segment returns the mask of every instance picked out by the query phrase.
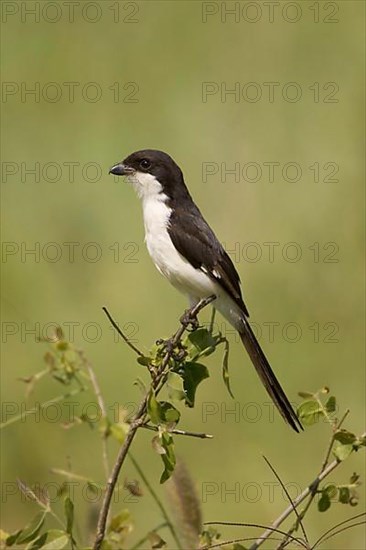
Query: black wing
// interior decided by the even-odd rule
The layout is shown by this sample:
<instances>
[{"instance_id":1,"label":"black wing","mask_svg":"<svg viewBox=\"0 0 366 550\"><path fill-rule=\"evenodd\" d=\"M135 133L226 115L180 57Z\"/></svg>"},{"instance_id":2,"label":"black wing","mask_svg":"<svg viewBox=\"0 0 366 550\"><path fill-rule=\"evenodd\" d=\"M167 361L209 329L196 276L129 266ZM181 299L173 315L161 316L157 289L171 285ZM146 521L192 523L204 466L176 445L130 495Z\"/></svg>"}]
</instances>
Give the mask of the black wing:
<instances>
[{"instance_id":1,"label":"black wing","mask_svg":"<svg viewBox=\"0 0 366 550\"><path fill-rule=\"evenodd\" d=\"M178 206L173 209L170 219L168 230L171 239L178 252L197 269L201 269L224 289L249 318L249 313L243 301L240 286L240 278L230 258L201 214L198 208L192 205L188 210Z\"/></svg>"}]
</instances>

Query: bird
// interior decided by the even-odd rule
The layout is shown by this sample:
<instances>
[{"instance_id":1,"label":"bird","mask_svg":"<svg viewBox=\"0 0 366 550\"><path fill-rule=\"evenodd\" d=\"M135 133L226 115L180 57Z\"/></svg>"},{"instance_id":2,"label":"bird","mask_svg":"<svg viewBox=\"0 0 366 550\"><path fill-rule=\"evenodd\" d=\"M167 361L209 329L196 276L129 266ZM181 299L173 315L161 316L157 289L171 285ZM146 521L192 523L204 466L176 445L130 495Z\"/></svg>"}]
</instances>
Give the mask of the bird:
<instances>
[{"instance_id":1,"label":"bird","mask_svg":"<svg viewBox=\"0 0 366 550\"><path fill-rule=\"evenodd\" d=\"M273 371L249 323L249 313L242 296L240 277L231 259L204 218L194 201L185 183L182 171L173 158L166 153L155 149L145 149L134 152L110 168L109 173L118 176L124 176L133 187L141 200L145 230L145 240L149 254L158 271L166 277L171 284L188 298L190 307L194 307L201 300L214 295L213 307L236 329L262 383L285 421L298 433L303 427Z\"/></svg>"}]
</instances>

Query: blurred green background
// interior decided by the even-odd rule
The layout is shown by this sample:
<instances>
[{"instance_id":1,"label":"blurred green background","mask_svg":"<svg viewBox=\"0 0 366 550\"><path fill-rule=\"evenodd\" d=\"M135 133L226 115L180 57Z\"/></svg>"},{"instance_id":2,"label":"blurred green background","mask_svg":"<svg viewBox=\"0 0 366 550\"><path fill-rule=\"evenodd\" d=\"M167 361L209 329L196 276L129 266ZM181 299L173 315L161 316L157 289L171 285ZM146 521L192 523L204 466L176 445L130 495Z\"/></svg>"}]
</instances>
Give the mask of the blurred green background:
<instances>
[{"instance_id":1,"label":"blurred green background","mask_svg":"<svg viewBox=\"0 0 366 550\"><path fill-rule=\"evenodd\" d=\"M66 391L57 381L44 378L26 400L23 378L42 370L46 344L37 342L34 332L46 336L47 323L60 324L66 333L74 322L73 342L84 350L93 365L110 412L139 400L139 389L132 384L137 377L148 378L124 343L117 342L100 308L105 304L144 351L158 338L170 336L186 303L155 270L145 249L140 203L124 181L107 175L109 167L135 150L148 147L168 151L183 169L187 183L201 210L233 255L253 321L262 330L261 341L292 402L299 402L298 391L330 386L342 409L352 409L347 426L358 433L364 430L364 199L363 178L364 128L363 98L364 2L298 2L296 9L281 1L271 20L268 5L248 6L246 2L103 2L75 4L73 19L62 1L58 10L48 2L4 2L2 44L3 109L2 148L3 169L2 200L3 276L2 299L3 340L2 383L3 419ZM195 409L183 411L182 428L213 433L214 440L176 439L177 453L184 459L196 483L206 521L217 520L269 523L289 504L261 456L267 455L294 497L308 485L320 467L330 432L324 422L296 436L268 406L268 399L240 345L231 334L230 371L235 400L231 401L221 379L220 352L207 361L212 376L200 386ZM2 526L7 532L22 526L35 513L35 504L25 502L13 485L16 478L38 485L62 482L49 471L51 467L65 468L103 482L100 439L86 424L64 431L59 423L29 418L6 427L2 433L2 468L3 492ZM136 521L131 544L160 522L159 510L148 495L130 504L126 491L114 511L129 507ZM312 542L328 528L364 508L364 497L356 510L336 503L328 513L311 512L305 525ZM164 489L157 486L162 464L150 445L151 433L139 433L133 453L164 500ZM327 549L364 549L363 528L352 529L327 542ZM364 458L361 453L345 463L330 479L345 483L354 470L364 475ZM90 508L77 486L74 495L79 516L79 534L87 541L87 518ZM72 398L78 415L94 397L85 394ZM302 170L298 181L289 182L294 172L282 173L289 161ZM137 477L132 465L127 462L121 479ZM226 532L229 538L253 535L249 529ZM236 164L250 175L223 175ZM224 94L226 88L240 87L241 97ZM268 176L268 162L276 162L274 182ZM214 174L205 177L205 163L214 163ZM76 242L73 262L65 243ZM295 252L287 243L296 242L298 261L290 261ZM110 460L117 451L117 443L110 443ZM258 166L263 171L257 182L252 174ZM37 4L35 17L23 10ZM276 243L272 260L269 255L268 243ZM270 322L276 323L272 339L268 333ZM238 6L236 15L225 14L225 10ZM274 83L274 97L269 97L269 81ZM213 93L202 97L207 82ZM67 408L60 406L63 420L67 420ZM216 494L204 494L209 483ZM24 94L25 88L37 90L35 95ZM36 249L36 255L25 254L25 249ZM34 167L39 176L26 173ZM73 101L67 91L74 87ZM234 487L240 494L227 494Z\"/></svg>"}]
</instances>

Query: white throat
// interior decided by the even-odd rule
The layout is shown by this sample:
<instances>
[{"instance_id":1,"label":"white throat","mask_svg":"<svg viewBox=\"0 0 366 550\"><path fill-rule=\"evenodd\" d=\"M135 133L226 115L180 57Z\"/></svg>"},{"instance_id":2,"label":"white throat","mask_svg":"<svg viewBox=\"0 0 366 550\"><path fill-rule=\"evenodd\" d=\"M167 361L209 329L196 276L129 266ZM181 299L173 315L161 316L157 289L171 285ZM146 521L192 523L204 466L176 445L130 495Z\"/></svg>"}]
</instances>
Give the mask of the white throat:
<instances>
[{"instance_id":1,"label":"white throat","mask_svg":"<svg viewBox=\"0 0 366 550\"><path fill-rule=\"evenodd\" d=\"M142 172L135 172L135 173L127 177L127 181L131 184L137 193L140 199L144 200L155 196L159 196L162 191L162 187L158 180L151 174L146 173Z\"/></svg>"},{"instance_id":2,"label":"white throat","mask_svg":"<svg viewBox=\"0 0 366 550\"><path fill-rule=\"evenodd\" d=\"M128 181L132 184L142 202L144 224L145 228L145 239L148 250L155 264L160 263L156 261L156 248L161 249L162 242L170 239L167 232L171 210L167 204L167 197L162 191L162 186L159 182L153 175L141 172L137 172L133 175L128 177Z\"/></svg>"}]
</instances>

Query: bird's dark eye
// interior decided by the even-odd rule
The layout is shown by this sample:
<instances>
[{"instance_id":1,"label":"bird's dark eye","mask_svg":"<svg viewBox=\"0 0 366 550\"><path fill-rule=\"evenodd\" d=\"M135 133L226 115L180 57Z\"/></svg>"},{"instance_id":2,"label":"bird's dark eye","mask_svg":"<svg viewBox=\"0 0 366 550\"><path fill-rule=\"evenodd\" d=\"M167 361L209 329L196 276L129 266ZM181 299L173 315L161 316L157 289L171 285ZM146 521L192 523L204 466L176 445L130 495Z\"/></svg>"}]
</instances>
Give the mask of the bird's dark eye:
<instances>
[{"instance_id":1,"label":"bird's dark eye","mask_svg":"<svg viewBox=\"0 0 366 550\"><path fill-rule=\"evenodd\" d=\"M145 171L147 171L151 166L151 165L150 161L146 159L142 159L140 162L140 168Z\"/></svg>"}]
</instances>

